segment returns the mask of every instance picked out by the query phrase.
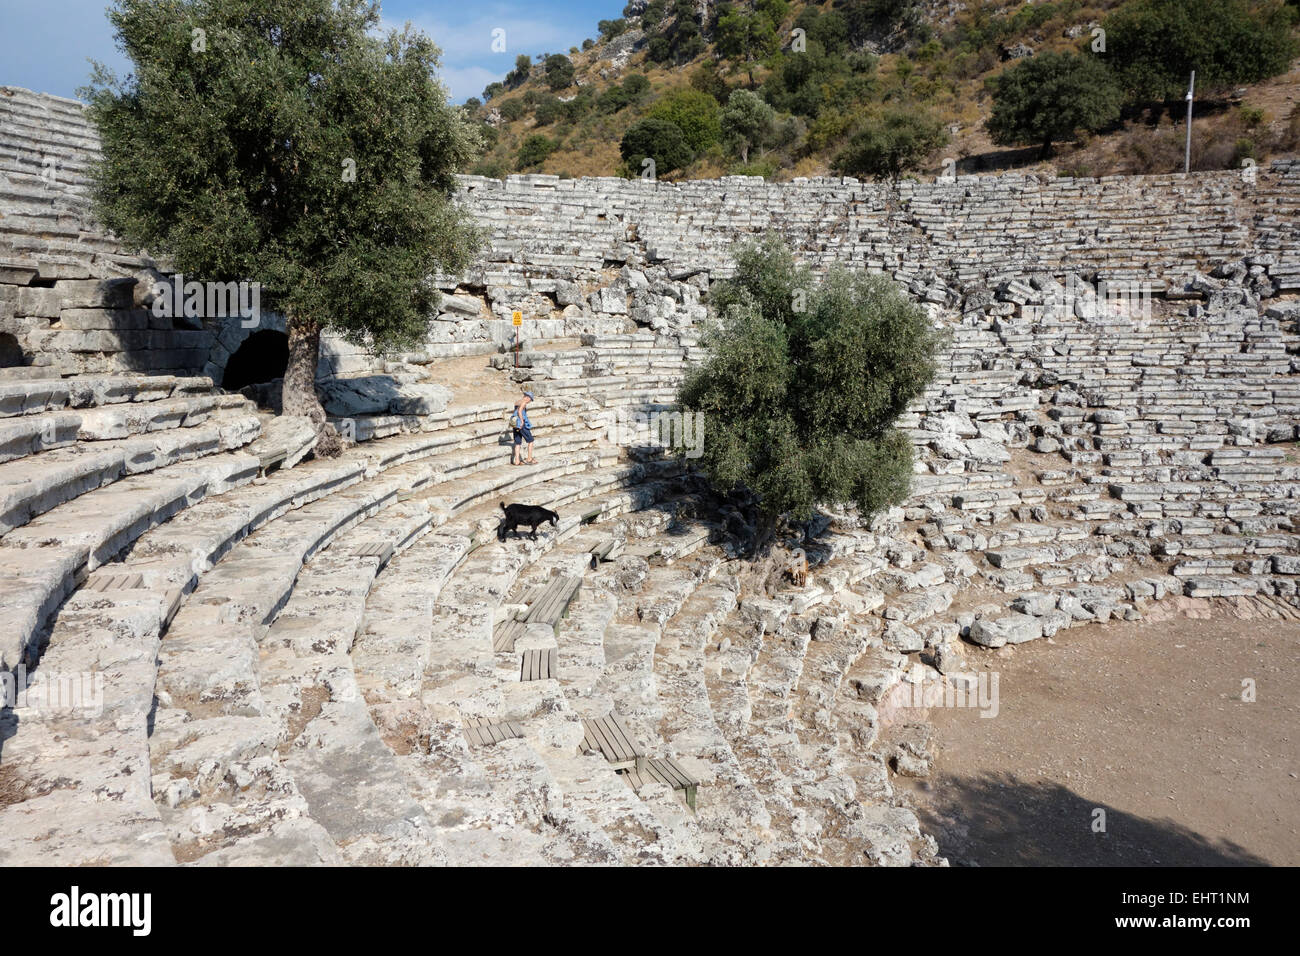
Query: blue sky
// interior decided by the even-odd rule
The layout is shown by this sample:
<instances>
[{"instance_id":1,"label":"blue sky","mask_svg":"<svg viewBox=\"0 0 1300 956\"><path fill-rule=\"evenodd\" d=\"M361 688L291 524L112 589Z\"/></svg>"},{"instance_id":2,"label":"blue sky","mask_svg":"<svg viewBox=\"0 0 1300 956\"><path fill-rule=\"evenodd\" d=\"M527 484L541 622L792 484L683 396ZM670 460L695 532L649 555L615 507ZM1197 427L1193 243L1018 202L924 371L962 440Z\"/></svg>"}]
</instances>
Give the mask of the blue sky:
<instances>
[{"instance_id":1,"label":"blue sky","mask_svg":"<svg viewBox=\"0 0 1300 956\"><path fill-rule=\"evenodd\" d=\"M430 35L443 50L442 76L456 102L479 95L488 82L503 78L519 53L566 52L588 36L595 38L597 21L619 17L626 0L481 0L477 2L448 2L444 0L386 0L380 7L386 25L397 26L408 20ZM104 12L107 0L0 0L0 83L70 97L87 80L90 58L109 64L118 74L129 72L129 66L117 50ZM492 29L505 29L505 52L492 52Z\"/></svg>"}]
</instances>

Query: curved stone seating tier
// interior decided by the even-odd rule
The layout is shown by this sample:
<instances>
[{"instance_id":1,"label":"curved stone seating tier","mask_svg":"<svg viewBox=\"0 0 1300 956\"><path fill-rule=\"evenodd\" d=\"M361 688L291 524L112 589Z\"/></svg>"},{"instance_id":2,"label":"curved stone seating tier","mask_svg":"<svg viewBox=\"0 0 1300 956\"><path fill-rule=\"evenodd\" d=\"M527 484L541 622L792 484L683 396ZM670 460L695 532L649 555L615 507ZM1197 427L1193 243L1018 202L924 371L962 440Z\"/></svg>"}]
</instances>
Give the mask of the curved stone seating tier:
<instances>
[{"instance_id":1,"label":"curved stone seating tier","mask_svg":"<svg viewBox=\"0 0 1300 956\"><path fill-rule=\"evenodd\" d=\"M706 862L717 857L714 838L701 832L693 815L684 812L688 797L673 798L669 787L645 774L644 768L653 761L670 759L700 785L705 785L696 772L693 755L672 751L659 734L660 707L653 659L663 623L674 615L686 598L715 572L722 560L717 554L686 556L674 566L645 566L658 541L679 536L680 530L668 525L650 539L629 538L622 556L592 580L599 608L612 596L615 603L602 618L599 657L590 658L584 682L588 693L572 696L573 705L588 722L614 717L620 729L643 753L620 777L627 794L636 793L642 805L631 805L625 799L598 802L592 810L628 861L657 859L666 863ZM605 785L615 776L608 754L594 753L590 756L605 767ZM560 629L561 647L566 649L571 630ZM709 803L709 795L697 795L696 806ZM630 573L640 579L633 587L625 575Z\"/></svg>"},{"instance_id":2,"label":"curved stone seating tier","mask_svg":"<svg viewBox=\"0 0 1300 956\"><path fill-rule=\"evenodd\" d=\"M691 759L683 762L700 779L697 814L699 826L713 842L711 861L731 866L762 858L769 853L764 836L772 825L760 791L746 774L717 722L707 688L705 649L716 642L715 634L725 617L737 606L736 580L728 574L719 574L689 595L674 615L662 624L654 659L659 718L658 731L670 753Z\"/></svg>"},{"instance_id":3,"label":"curved stone seating tier","mask_svg":"<svg viewBox=\"0 0 1300 956\"><path fill-rule=\"evenodd\" d=\"M561 794L563 811L584 820L604 836L602 846L612 862L685 862L692 847L689 815L667 787L645 788L639 796L601 755L581 752L582 720L612 707L611 699L595 694L605 670L604 625L612 615L603 609L605 592L585 581L560 624L530 624L512 648L499 650L494 659L498 676L516 666L522 648L556 648L556 681L563 695L567 726L548 729L538 723L537 716L516 708L509 718L526 742L536 741L534 748ZM593 550L610 537L606 524L580 524L567 538L562 529L555 547L520 572L509 599L494 616L498 633L529 594L540 594L554 574L581 576L587 571ZM643 501L649 512L638 511L615 523L614 534L627 535L631 526L641 535L663 527L670 515L650 498ZM474 597L473 591L454 594L453 608Z\"/></svg>"},{"instance_id":4,"label":"curved stone seating tier","mask_svg":"<svg viewBox=\"0 0 1300 956\"><path fill-rule=\"evenodd\" d=\"M352 653L364 694L398 754L427 783L419 798L459 822L441 836L450 861L483 862L517 851L523 860L558 860L572 854L599 862L617 859L611 844L590 821L566 807L562 789L550 772L556 756L550 752L565 733L559 722L570 723L551 703L555 680L519 683L518 654L493 655L492 626L513 579L539 555L582 533L584 515L565 515L556 531L546 533L537 544L526 541L498 543L490 533L497 520L490 505L485 514L459 519L427 538L402 559L415 565L414 578L436 582L433 591L402 588L368 608L366 629ZM598 508L601 519L629 507L647 507L657 497L652 489L619 492L616 480L595 481L595 472L575 485L572 478L540 486L530 498L564 510L564 501L583 500L587 520L600 493L606 496ZM462 726L473 719L519 724L524 735L491 746L470 748ZM506 828L494 834L481 829L489 819ZM419 740L408 753L401 738ZM477 534L490 536L476 548ZM551 788L539 795L537 785Z\"/></svg>"},{"instance_id":5,"label":"curved stone seating tier","mask_svg":"<svg viewBox=\"0 0 1300 956\"><path fill-rule=\"evenodd\" d=\"M101 441L154 432L176 427L191 427L203 423L219 412L241 409L247 411L253 410L247 400L238 395L211 395L119 407L106 407L72 413L51 413L26 415L11 422L0 420L0 464L77 441Z\"/></svg>"},{"instance_id":6,"label":"curved stone seating tier","mask_svg":"<svg viewBox=\"0 0 1300 956\"><path fill-rule=\"evenodd\" d=\"M850 262L907 276L947 269L958 284L998 273L1089 268L1110 277L1152 277L1191 272L1203 262L1239 256L1251 247L1252 231L1293 257L1296 236L1275 227L1268 214L1279 206L1277 196L1292 197L1297 179L1284 161L1258 173L1255 183L1232 171L1195 177L1163 176L1044 180L1032 176L966 177L931 183L903 182L893 187L835 179L799 179L788 185L744 177L674 184L595 179L562 180L540 175L512 177L502 182L467 176L462 182L467 204L490 231L495 269L509 274L508 262L560 276L598 274L610 261L666 262L670 270L706 269L725 276L732 238L776 228L819 266Z\"/></svg>"},{"instance_id":7,"label":"curved stone seating tier","mask_svg":"<svg viewBox=\"0 0 1300 956\"><path fill-rule=\"evenodd\" d=\"M194 396L208 396L213 392L212 380L202 377L178 377L163 375L141 375L137 376L80 376L69 378L54 378L16 382L0 382L0 419L37 414L44 412L86 410L84 414L111 406L140 403L154 403L169 399L178 400ZM123 414L131 414L124 407Z\"/></svg>"},{"instance_id":8,"label":"curved stone seating tier","mask_svg":"<svg viewBox=\"0 0 1300 956\"><path fill-rule=\"evenodd\" d=\"M201 424L173 428L144 437L79 442L0 464L0 485L6 487L0 498L0 530L5 536L40 515L87 492L112 483L120 478L244 446L260 435L261 423L258 415L241 407L231 414L214 417Z\"/></svg>"},{"instance_id":9,"label":"curved stone seating tier","mask_svg":"<svg viewBox=\"0 0 1300 956\"><path fill-rule=\"evenodd\" d=\"M0 540L0 571L6 583L0 611L11 626L0 656L9 667L17 663L43 620L84 574L129 545L139 534L204 497L253 481L266 461L290 456L301 439L291 429L287 435L271 435L248 446L249 454L224 451L240 437L252 437L260 424L256 415L234 419L234 427L212 421L199 427L174 428L149 438L83 443L0 465L0 470L12 475L6 510L8 531ZM351 480L359 480L365 468L374 471L441 453L439 479L468 473L509 456L509 447L483 444L502 430L491 423L474 421L500 411L483 406L446 412L425 424L432 430L404 436L366 450L363 465L352 465ZM66 387L59 393L82 405L97 396L115 399L149 394L139 387L114 380L95 380ZM563 420L549 433L556 454L579 448L593 440L594 432L574 420ZM95 414L119 409L144 416L155 403L106 404L87 410ZM14 419L15 424L40 418L40 414ZM69 399L49 397L44 406ZM315 462L312 474L328 469ZM277 481L272 488L293 487ZM166 395L166 382L156 390Z\"/></svg>"},{"instance_id":10,"label":"curved stone seating tier","mask_svg":"<svg viewBox=\"0 0 1300 956\"><path fill-rule=\"evenodd\" d=\"M404 448L385 447L382 453L370 455L385 465L403 461L407 464L393 465L377 485L373 480L357 487L365 465L357 462L345 465L314 463L292 472L272 474L264 487L276 485L260 502L243 496L240 509L210 498L207 516L201 513L202 503L140 541L134 552L139 561L129 560L114 569L119 571L138 566L155 582L167 576L181 588L189 586L199 568L233 546L237 550L204 579L213 583L192 595L177 614L167 646L162 649L164 684L169 673L179 696L195 691L183 676L193 671L185 666L187 653L198 655L199 671L205 670L202 647L190 651L182 636L197 626L190 618L195 614L219 613L224 623L241 624L229 638L248 640L248 628L259 622L257 609L266 612L281 603L296 577L302 558L321 546L322 541L381 504L439 479L439 484L459 487L445 499L458 507L518 484L564 474L563 459L545 470L497 468L501 478L479 480L466 487L467 477L442 481L448 472L463 473L473 462L450 469L446 454L436 462L408 461L413 456L426 456L455 445L448 442L429 442L429 436L413 435L394 440ZM319 859L332 859L320 832L302 821L286 820L260 847L263 852L280 845L288 855L302 851L304 861L315 853ZM241 658L236 653L227 659L221 656L229 682L223 684L220 676L213 678L218 691L229 690L235 703L222 702L221 693L212 694L212 682L202 684L197 691L200 699L207 690L210 699L196 702L210 709L233 709L236 713L219 715L221 719L239 717L239 707L258 700L256 692L238 679ZM234 753L247 756L265 743L254 723L228 720L216 728L234 734ZM273 774L261 782L272 793L296 806L293 791ZM154 634L172 608L161 608L155 592L144 614L153 618ZM168 800L183 799L185 786L158 781L155 795ZM134 812L127 821L156 835L157 817ZM274 516L321 494L316 505L299 506L283 531ZM256 580L252 594L232 603L229 591ZM643 465L612 472L616 483L643 472ZM268 529L243 546L236 544L258 523ZM482 439L483 431L468 427L459 439L470 442ZM173 831L172 844L181 847L181 858L194 849L184 849L184 840ZM63 645L57 624L50 642L51 650ZM211 625L198 625L198 644L212 631ZM185 739L178 748L192 756L194 741ZM159 750L169 752L164 745L169 739L165 734L158 738ZM218 601L214 604L201 595L215 590ZM164 687L159 700L176 701ZM570 489L575 495L592 486L588 483ZM213 823L205 818L197 824L200 831ZM351 483L357 491L337 491ZM155 763L166 755L162 752L154 754ZM489 454L500 456L502 452L488 448ZM208 682L211 673L196 676ZM250 858L256 859L257 850L249 849ZM212 863L225 860L214 853ZM555 451L558 456L563 448L557 441ZM246 752L240 739L253 749ZM76 642L64 637L67 647ZM585 471L587 459L578 466Z\"/></svg>"}]
</instances>

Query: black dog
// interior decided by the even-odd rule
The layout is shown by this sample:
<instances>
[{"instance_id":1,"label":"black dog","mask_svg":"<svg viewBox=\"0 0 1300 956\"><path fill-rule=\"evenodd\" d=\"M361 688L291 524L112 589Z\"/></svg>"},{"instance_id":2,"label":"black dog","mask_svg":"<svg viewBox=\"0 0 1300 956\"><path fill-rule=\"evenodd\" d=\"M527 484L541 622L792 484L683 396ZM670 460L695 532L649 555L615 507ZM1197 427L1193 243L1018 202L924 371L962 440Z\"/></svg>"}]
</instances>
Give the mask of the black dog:
<instances>
[{"instance_id":1,"label":"black dog","mask_svg":"<svg viewBox=\"0 0 1300 956\"><path fill-rule=\"evenodd\" d=\"M497 531L498 540L505 541L508 532L517 532L517 526L531 525L531 539L536 540L537 527L549 521L555 527L558 519L557 513L543 507L523 504L506 504L502 501L500 505L506 516Z\"/></svg>"}]
</instances>

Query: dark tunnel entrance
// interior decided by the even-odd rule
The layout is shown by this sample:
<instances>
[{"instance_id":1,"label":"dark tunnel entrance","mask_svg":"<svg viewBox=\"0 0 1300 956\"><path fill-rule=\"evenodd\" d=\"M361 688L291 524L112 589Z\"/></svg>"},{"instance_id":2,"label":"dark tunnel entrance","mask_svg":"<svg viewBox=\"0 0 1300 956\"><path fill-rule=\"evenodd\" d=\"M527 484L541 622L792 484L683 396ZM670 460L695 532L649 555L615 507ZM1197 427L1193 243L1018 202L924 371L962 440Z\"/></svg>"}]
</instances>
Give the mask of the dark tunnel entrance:
<instances>
[{"instance_id":1,"label":"dark tunnel entrance","mask_svg":"<svg viewBox=\"0 0 1300 956\"><path fill-rule=\"evenodd\" d=\"M288 339L285 333L274 330L261 330L249 335L228 360L221 385L227 391L236 391L248 385L264 383L284 376L288 359Z\"/></svg>"}]
</instances>

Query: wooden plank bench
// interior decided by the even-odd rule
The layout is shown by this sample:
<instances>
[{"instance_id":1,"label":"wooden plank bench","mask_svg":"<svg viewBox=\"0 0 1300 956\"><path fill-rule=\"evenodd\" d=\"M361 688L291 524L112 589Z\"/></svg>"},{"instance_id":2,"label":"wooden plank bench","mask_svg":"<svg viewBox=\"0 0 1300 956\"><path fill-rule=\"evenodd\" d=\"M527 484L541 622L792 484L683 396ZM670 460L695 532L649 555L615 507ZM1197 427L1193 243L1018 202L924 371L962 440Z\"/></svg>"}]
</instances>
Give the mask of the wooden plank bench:
<instances>
[{"instance_id":1,"label":"wooden plank bench","mask_svg":"<svg viewBox=\"0 0 1300 956\"><path fill-rule=\"evenodd\" d=\"M100 592L115 590L137 589L145 587L143 575L139 573L104 573L89 579L84 585L84 589Z\"/></svg>"},{"instance_id":2,"label":"wooden plank bench","mask_svg":"<svg viewBox=\"0 0 1300 956\"><path fill-rule=\"evenodd\" d=\"M612 714L607 717L583 720L584 734L584 749L600 752L614 768L637 767L645 758L645 752L636 743L625 727L617 717Z\"/></svg>"},{"instance_id":3,"label":"wooden plank bench","mask_svg":"<svg viewBox=\"0 0 1300 956\"><path fill-rule=\"evenodd\" d=\"M512 721L506 721L494 722L487 718L469 718L464 721L463 732L470 746L488 746L507 739L519 738L523 736L523 730L520 723Z\"/></svg>"},{"instance_id":4,"label":"wooden plank bench","mask_svg":"<svg viewBox=\"0 0 1300 956\"><path fill-rule=\"evenodd\" d=\"M494 631L493 646L495 652L512 652L516 641L523 634L529 624L549 624L554 629L579 590L582 580L579 576L558 574L544 585L535 587L526 592L524 601L530 605L525 613L500 623Z\"/></svg>"},{"instance_id":5,"label":"wooden plank bench","mask_svg":"<svg viewBox=\"0 0 1300 956\"><path fill-rule=\"evenodd\" d=\"M349 553L354 557L379 557L381 567L386 564L393 554L394 546L391 542L380 542L376 541L359 545Z\"/></svg>"},{"instance_id":6,"label":"wooden plank bench","mask_svg":"<svg viewBox=\"0 0 1300 956\"><path fill-rule=\"evenodd\" d=\"M527 590L521 602L529 607L522 611L518 611L511 617L501 622L494 631L493 644L494 652L513 652L515 641L523 635L528 614L531 607L544 590L545 585L534 585Z\"/></svg>"},{"instance_id":7,"label":"wooden plank bench","mask_svg":"<svg viewBox=\"0 0 1300 956\"><path fill-rule=\"evenodd\" d=\"M552 578L530 608L525 621L530 624L539 623L557 625L580 588L582 581L582 577L560 574Z\"/></svg>"},{"instance_id":8,"label":"wooden plank bench","mask_svg":"<svg viewBox=\"0 0 1300 956\"><path fill-rule=\"evenodd\" d=\"M634 790L638 790L647 782L653 780L664 784L675 790L683 791L688 805L692 810L696 810L698 781L693 778L675 761L670 758L651 758L641 762L625 771Z\"/></svg>"},{"instance_id":9,"label":"wooden plank bench","mask_svg":"<svg viewBox=\"0 0 1300 956\"><path fill-rule=\"evenodd\" d=\"M623 553L623 542L616 538L610 537L592 548L590 552L592 569L596 569L601 562L614 560Z\"/></svg>"},{"instance_id":10,"label":"wooden plank bench","mask_svg":"<svg viewBox=\"0 0 1300 956\"><path fill-rule=\"evenodd\" d=\"M557 648L527 650L521 655L520 676L520 682L550 679L556 677L558 670L557 661L558 653Z\"/></svg>"}]
</instances>

